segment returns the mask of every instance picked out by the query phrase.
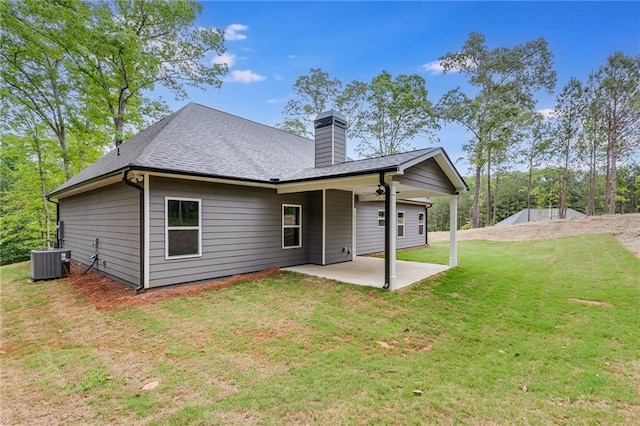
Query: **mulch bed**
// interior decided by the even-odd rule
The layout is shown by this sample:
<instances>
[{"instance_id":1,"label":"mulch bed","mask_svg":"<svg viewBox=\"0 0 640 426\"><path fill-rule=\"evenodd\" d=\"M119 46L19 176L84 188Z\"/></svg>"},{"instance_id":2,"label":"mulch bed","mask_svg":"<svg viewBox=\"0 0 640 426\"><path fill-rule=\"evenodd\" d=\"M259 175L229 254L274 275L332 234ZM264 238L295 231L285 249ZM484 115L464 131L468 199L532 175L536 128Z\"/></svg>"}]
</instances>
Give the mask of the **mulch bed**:
<instances>
[{"instance_id":1,"label":"mulch bed","mask_svg":"<svg viewBox=\"0 0 640 426\"><path fill-rule=\"evenodd\" d=\"M148 289L137 294L131 287L91 270L85 274L85 266L73 264L69 275L67 279L71 284L73 288L84 295L88 301L101 311L112 311L128 306L142 306L173 298L181 297L206 291L224 288L240 282L254 281L273 276L280 271L275 268L267 269L256 273L237 275L222 279L173 287Z\"/></svg>"}]
</instances>

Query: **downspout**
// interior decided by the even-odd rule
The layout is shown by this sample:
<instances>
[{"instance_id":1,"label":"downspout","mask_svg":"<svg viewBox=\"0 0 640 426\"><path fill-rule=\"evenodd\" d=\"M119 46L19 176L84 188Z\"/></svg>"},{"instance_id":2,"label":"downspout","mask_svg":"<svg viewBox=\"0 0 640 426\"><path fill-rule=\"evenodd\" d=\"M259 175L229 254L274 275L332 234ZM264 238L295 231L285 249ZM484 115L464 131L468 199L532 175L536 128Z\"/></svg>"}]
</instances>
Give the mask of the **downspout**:
<instances>
[{"instance_id":1,"label":"downspout","mask_svg":"<svg viewBox=\"0 0 640 426\"><path fill-rule=\"evenodd\" d=\"M126 169L123 173L122 181L127 185L136 189L139 191L140 208L139 209L139 242L140 252L139 256L140 266L140 272L139 285L133 290L137 293L144 289L145 267L144 257L145 251L144 242L145 244L144 235L145 224L144 203L144 187L135 184L127 179L130 169Z\"/></svg>"},{"instance_id":2,"label":"downspout","mask_svg":"<svg viewBox=\"0 0 640 426\"><path fill-rule=\"evenodd\" d=\"M385 181L385 173L380 171L379 180L380 185L384 187L385 193L385 273L383 289L389 289L390 285L390 265L391 259L390 240L391 236L390 227L390 221L388 217L388 213L390 209L390 203L391 201L389 191L390 193L390 187Z\"/></svg>"},{"instance_id":3,"label":"downspout","mask_svg":"<svg viewBox=\"0 0 640 426\"><path fill-rule=\"evenodd\" d=\"M60 209L59 202L53 201L48 195L46 198L48 202L52 203L56 205L56 238L54 246L54 248L61 248L61 244L59 232L60 217L59 212L60 214Z\"/></svg>"}]
</instances>

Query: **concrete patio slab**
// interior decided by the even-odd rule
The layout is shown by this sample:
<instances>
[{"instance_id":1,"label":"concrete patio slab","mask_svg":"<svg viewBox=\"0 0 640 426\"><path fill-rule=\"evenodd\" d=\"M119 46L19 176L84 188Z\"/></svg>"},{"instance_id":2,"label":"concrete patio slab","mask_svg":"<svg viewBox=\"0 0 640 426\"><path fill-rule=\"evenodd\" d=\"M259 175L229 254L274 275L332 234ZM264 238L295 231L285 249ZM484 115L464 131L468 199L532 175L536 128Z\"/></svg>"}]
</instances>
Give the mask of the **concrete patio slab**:
<instances>
[{"instance_id":1,"label":"concrete patio slab","mask_svg":"<svg viewBox=\"0 0 640 426\"><path fill-rule=\"evenodd\" d=\"M380 258L358 256L353 261L323 266L319 265L308 264L284 268L282 270L287 271L291 271L314 276L336 280L347 283L381 288L384 284L384 269L385 271L384 259ZM416 262L397 260L397 285L398 289L403 288L449 269L449 265L431 264Z\"/></svg>"}]
</instances>

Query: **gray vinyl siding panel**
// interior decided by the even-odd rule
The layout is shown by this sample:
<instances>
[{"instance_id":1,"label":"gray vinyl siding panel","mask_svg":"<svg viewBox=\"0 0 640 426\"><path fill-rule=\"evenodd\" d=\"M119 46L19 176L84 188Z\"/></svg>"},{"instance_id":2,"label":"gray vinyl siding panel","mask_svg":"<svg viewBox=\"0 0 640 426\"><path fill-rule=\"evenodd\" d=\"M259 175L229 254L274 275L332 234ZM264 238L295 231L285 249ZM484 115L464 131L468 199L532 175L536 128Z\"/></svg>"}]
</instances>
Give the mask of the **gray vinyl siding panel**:
<instances>
[{"instance_id":1,"label":"gray vinyl siding panel","mask_svg":"<svg viewBox=\"0 0 640 426\"><path fill-rule=\"evenodd\" d=\"M316 129L315 139L316 137L315 151L316 167L324 167L345 162L346 160L346 141L344 129L336 128L332 134L332 126L329 126Z\"/></svg>"},{"instance_id":2,"label":"gray vinyl siding panel","mask_svg":"<svg viewBox=\"0 0 640 426\"><path fill-rule=\"evenodd\" d=\"M61 246L71 250L71 259L88 266L93 262L92 256L95 252L94 239L98 238L98 261L93 268L123 281L139 285L140 270L139 243L139 191L123 184L119 183L81 194L59 200L60 212L60 220L64 222L64 240Z\"/></svg>"},{"instance_id":3,"label":"gray vinyl siding panel","mask_svg":"<svg viewBox=\"0 0 640 426\"><path fill-rule=\"evenodd\" d=\"M271 267L282 267L308 263L308 243L312 247L316 244L309 234L309 229L314 226L315 217L308 211L313 204L308 202L316 193L288 194L278 195L276 190L152 177L150 181L150 245L149 249L150 257L150 287L155 287L193 281L197 281L262 270ZM201 199L202 223L202 256L179 259L165 259L165 196ZM282 204L302 205L302 247L282 249Z\"/></svg>"},{"instance_id":4,"label":"gray vinyl siding panel","mask_svg":"<svg viewBox=\"0 0 640 426\"><path fill-rule=\"evenodd\" d=\"M384 252L384 227L378 227L378 210L384 210L384 202L356 202L356 255ZM397 211L405 211L405 236L396 238L396 245L398 249L414 247L425 245L426 239L426 235L418 235L418 213L425 213L425 207L417 205L397 203ZM425 233L427 232L425 223Z\"/></svg>"},{"instance_id":5,"label":"gray vinyl siding panel","mask_svg":"<svg viewBox=\"0 0 640 426\"><path fill-rule=\"evenodd\" d=\"M307 263L322 265L322 191L309 192L307 197L309 201L303 210L303 219L306 219L306 223L303 227L305 241L307 252Z\"/></svg>"},{"instance_id":6,"label":"gray vinyl siding panel","mask_svg":"<svg viewBox=\"0 0 640 426\"><path fill-rule=\"evenodd\" d=\"M315 138L316 143L315 146L315 163L316 167L325 167L333 164L332 159L333 161L332 155L333 149L332 130L331 126L316 129Z\"/></svg>"},{"instance_id":7,"label":"gray vinyl siding panel","mask_svg":"<svg viewBox=\"0 0 640 426\"><path fill-rule=\"evenodd\" d=\"M342 163L346 161L346 139L344 133L344 131L340 129L336 129L334 136L334 164Z\"/></svg>"},{"instance_id":8,"label":"gray vinyl siding panel","mask_svg":"<svg viewBox=\"0 0 640 426\"><path fill-rule=\"evenodd\" d=\"M325 207L326 217L326 227L325 236L326 240L325 249L325 264L330 264L348 261L352 261L352 254L342 250L346 247L350 251L352 248L352 192L336 190L327 190Z\"/></svg>"},{"instance_id":9,"label":"gray vinyl siding panel","mask_svg":"<svg viewBox=\"0 0 640 426\"><path fill-rule=\"evenodd\" d=\"M444 194L455 194L456 190L452 183L434 159L431 158L406 170L404 174L394 177L399 183L406 184Z\"/></svg>"}]
</instances>

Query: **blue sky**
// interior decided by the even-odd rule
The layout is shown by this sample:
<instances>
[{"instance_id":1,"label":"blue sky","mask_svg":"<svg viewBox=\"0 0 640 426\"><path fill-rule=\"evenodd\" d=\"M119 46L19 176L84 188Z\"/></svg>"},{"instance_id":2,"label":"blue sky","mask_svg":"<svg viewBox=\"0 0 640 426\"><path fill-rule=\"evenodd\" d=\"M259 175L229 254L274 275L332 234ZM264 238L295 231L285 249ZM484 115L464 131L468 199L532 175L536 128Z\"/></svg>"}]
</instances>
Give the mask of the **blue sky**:
<instances>
[{"instance_id":1,"label":"blue sky","mask_svg":"<svg viewBox=\"0 0 640 426\"><path fill-rule=\"evenodd\" d=\"M426 78L430 100L435 103L448 90L465 84L464 79L455 74L442 74L430 67L441 55L459 50L471 32L484 33L488 47L511 47L543 36L550 45L558 77L556 92L573 76L585 81L590 72L597 70L614 51L621 51L628 55L640 55L640 2L381 2L283 2L203 1L203 11L195 25L226 30L227 57L210 60L226 60L231 66L222 89L189 90L189 100L269 125L282 121L282 108L292 94L292 86L298 77L308 73L310 68L319 68L346 83L353 80L368 81L385 69L395 75L417 73ZM443 146L454 160L465 155L460 148L470 136L456 126L446 125L438 134L440 141L435 143L424 138L415 140L412 145L417 149L435 145ZM539 94L538 109L553 108L555 95ZM166 96L173 110L185 104ZM467 172L465 163L458 163L463 173ZM350 156L356 157L350 145Z\"/></svg>"}]
</instances>

